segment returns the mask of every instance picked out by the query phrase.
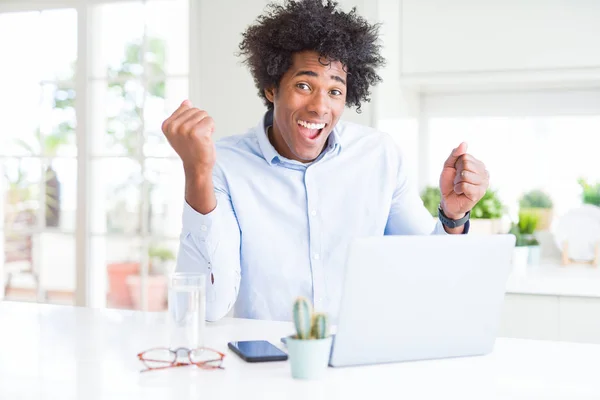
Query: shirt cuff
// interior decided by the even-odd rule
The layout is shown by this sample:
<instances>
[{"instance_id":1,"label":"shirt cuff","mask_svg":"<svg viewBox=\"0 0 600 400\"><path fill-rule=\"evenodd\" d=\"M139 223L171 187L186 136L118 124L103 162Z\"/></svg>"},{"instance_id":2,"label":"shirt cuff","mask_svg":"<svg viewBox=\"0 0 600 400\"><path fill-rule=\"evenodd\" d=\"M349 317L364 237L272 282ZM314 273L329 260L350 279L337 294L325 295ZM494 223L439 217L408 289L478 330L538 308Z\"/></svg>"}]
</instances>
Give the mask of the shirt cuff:
<instances>
[{"instance_id":1,"label":"shirt cuff","mask_svg":"<svg viewBox=\"0 0 600 400\"><path fill-rule=\"evenodd\" d=\"M202 214L193 209L185 200L184 202L184 207L182 217L182 228L185 233L192 233L200 238L205 239L210 234L217 211L218 207L218 202L214 210L213 210L207 214Z\"/></svg>"},{"instance_id":2,"label":"shirt cuff","mask_svg":"<svg viewBox=\"0 0 600 400\"><path fill-rule=\"evenodd\" d=\"M434 233L437 234L448 235L449 233L445 230L443 225L439 219L437 219L434 229Z\"/></svg>"}]
</instances>

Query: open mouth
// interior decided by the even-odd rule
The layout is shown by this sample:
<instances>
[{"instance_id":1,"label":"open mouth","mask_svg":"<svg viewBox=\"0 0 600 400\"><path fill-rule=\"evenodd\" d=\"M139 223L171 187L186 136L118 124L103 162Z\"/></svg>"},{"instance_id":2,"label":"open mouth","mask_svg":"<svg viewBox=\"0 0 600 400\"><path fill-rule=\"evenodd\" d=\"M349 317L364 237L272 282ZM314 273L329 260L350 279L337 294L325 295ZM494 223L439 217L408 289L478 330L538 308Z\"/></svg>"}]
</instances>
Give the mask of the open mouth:
<instances>
[{"instance_id":1,"label":"open mouth","mask_svg":"<svg viewBox=\"0 0 600 400\"><path fill-rule=\"evenodd\" d=\"M317 139L327 124L326 123L322 123L311 121L298 120L297 123L300 132L306 139L313 140Z\"/></svg>"}]
</instances>

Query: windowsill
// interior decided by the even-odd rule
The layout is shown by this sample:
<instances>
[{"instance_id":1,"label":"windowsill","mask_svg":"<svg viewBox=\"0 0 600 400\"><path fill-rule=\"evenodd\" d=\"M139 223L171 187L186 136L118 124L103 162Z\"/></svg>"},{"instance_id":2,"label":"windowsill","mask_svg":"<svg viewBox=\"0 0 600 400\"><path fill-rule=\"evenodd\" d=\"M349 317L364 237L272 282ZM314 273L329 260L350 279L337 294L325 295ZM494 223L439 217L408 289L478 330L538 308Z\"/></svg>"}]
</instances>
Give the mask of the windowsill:
<instances>
[{"instance_id":1,"label":"windowsill","mask_svg":"<svg viewBox=\"0 0 600 400\"><path fill-rule=\"evenodd\" d=\"M571 264L563 267L558 261L552 260L547 261L543 261L538 265L527 266L526 268L514 269L507 282L506 289L506 293L520 294L584 297L600 297L600 267L587 264Z\"/></svg>"}]
</instances>

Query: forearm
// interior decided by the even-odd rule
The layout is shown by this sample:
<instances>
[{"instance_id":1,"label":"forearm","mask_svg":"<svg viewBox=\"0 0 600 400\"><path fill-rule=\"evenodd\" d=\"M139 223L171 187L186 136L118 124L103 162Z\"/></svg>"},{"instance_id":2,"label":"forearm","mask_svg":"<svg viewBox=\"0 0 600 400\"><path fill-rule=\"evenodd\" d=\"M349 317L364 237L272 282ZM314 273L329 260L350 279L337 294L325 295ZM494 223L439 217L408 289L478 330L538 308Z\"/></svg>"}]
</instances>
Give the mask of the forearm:
<instances>
[{"instance_id":1,"label":"forearm","mask_svg":"<svg viewBox=\"0 0 600 400\"><path fill-rule=\"evenodd\" d=\"M195 211L201 214L208 214L216 208L216 197L214 191L214 187L212 175L212 170L206 171L200 171L189 167L185 169L185 200Z\"/></svg>"}]
</instances>

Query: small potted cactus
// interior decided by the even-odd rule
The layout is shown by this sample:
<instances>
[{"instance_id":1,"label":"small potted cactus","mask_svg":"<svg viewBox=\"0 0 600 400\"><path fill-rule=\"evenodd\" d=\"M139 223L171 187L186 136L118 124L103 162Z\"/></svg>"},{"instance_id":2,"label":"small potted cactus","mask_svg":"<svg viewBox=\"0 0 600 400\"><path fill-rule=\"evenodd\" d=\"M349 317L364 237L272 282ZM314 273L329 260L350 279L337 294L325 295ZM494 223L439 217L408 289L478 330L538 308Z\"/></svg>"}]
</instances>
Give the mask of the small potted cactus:
<instances>
[{"instance_id":1,"label":"small potted cactus","mask_svg":"<svg viewBox=\"0 0 600 400\"><path fill-rule=\"evenodd\" d=\"M296 334L288 337L286 341L291 365L292 377L298 379L319 379L324 373L328 365L332 341L332 337L329 334L329 321L327 315L323 313L314 313L310 303L305 297L298 297L294 303L293 308L293 317L296 330Z\"/></svg>"}]
</instances>

